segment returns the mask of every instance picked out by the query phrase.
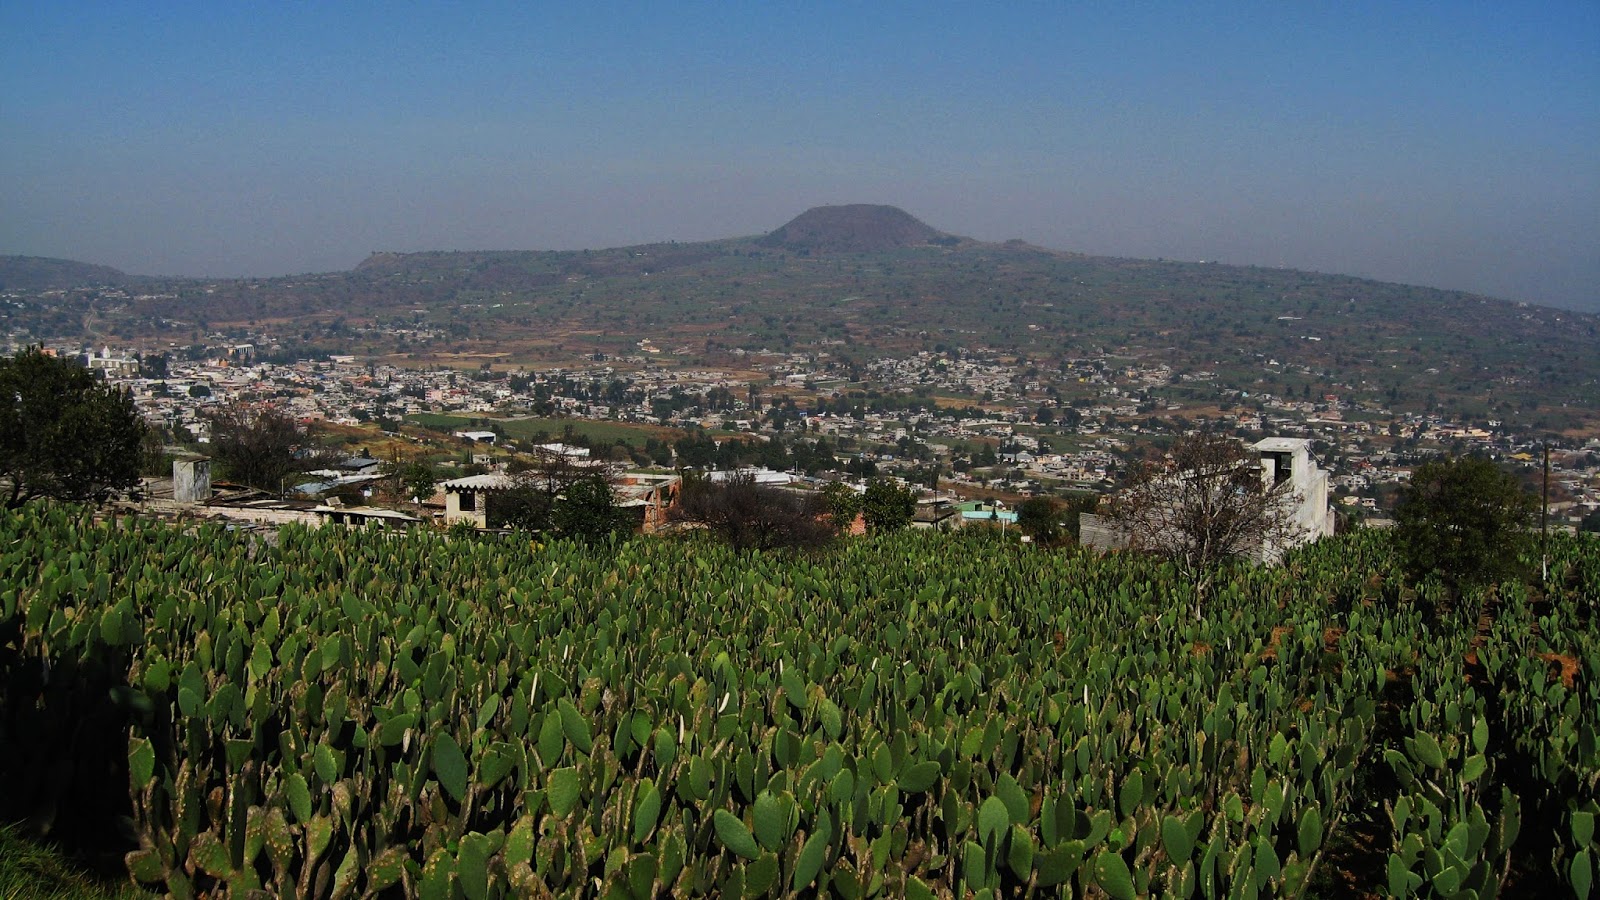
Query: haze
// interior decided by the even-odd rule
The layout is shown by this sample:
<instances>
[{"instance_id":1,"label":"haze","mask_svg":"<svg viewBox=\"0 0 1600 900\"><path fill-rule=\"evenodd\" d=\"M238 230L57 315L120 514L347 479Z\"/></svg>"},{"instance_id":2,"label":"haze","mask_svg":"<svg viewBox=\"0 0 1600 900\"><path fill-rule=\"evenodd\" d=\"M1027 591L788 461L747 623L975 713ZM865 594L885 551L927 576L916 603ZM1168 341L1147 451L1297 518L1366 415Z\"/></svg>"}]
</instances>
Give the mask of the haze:
<instances>
[{"instance_id":1,"label":"haze","mask_svg":"<svg viewBox=\"0 0 1600 900\"><path fill-rule=\"evenodd\" d=\"M943 231L1091 253L1295 267L1458 289L1571 308L1600 310L1600 5L1555 2L1438 5L1152 4L1102 13L1043 3L990 11L976 4L637 4L305 5L12 3L0 5L0 252L72 258L150 275L271 275L350 268L372 250L581 248L762 234L815 204L893 203Z\"/></svg>"}]
</instances>

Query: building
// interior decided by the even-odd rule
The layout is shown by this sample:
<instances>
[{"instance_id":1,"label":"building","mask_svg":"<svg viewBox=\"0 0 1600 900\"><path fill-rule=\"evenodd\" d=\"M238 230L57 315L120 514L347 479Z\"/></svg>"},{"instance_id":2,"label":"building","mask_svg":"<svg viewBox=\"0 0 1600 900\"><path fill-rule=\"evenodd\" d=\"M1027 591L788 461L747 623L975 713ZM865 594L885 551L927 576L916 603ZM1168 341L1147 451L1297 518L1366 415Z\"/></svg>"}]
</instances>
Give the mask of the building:
<instances>
[{"instance_id":1,"label":"building","mask_svg":"<svg viewBox=\"0 0 1600 900\"><path fill-rule=\"evenodd\" d=\"M1252 446L1260 462L1263 478L1275 486L1288 482L1294 497L1294 505L1291 512L1291 522L1297 537L1291 546L1300 546L1334 534L1335 514L1330 502L1329 473L1321 469L1311 456L1309 438L1264 438Z\"/></svg>"},{"instance_id":2,"label":"building","mask_svg":"<svg viewBox=\"0 0 1600 900\"><path fill-rule=\"evenodd\" d=\"M1273 437L1260 440L1251 447L1260 476L1267 487L1284 490L1287 495L1290 536L1285 540L1269 543L1257 548L1253 558L1262 563L1273 563L1286 551L1334 534L1335 514L1330 502L1329 473L1319 467L1311 455L1309 439ZM1082 545L1100 550L1125 549L1130 540L1116 522L1107 517L1083 512L1079 520L1079 540Z\"/></svg>"},{"instance_id":3,"label":"building","mask_svg":"<svg viewBox=\"0 0 1600 900\"><path fill-rule=\"evenodd\" d=\"M364 506L343 507L339 505L329 504L316 506L312 511L326 524L341 525L351 527L405 528L418 524L421 519L399 511L374 507Z\"/></svg>"},{"instance_id":4,"label":"building","mask_svg":"<svg viewBox=\"0 0 1600 900\"><path fill-rule=\"evenodd\" d=\"M203 504L209 502L212 497L210 458L200 455L184 453L173 458L173 501L182 504Z\"/></svg>"},{"instance_id":5,"label":"building","mask_svg":"<svg viewBox=\"0 0 1600 900\"><path fill-rule=\"evenodd\" d=\"M635 472L628 472L608 479L616 506L637 515L637 528L648 534L666 525L668 513L677 503L682 481L678 475ZM444 522L448 525L466 521L479 529L488 527L487 510L495 495L532 483L529 479L539 478L534 472L519 477L501 473L492 473L449 480L439 485L445 494Z\"/></svg>"},{"instance_id":6,"label":"building","mask_svg":"<svg viewBox=\"0 0 1600 900\"><path fill-rule=\"evenodd\" d=\"M492 494L508 491L518 486L518 480L504 473L490 473L443 481L439 486L445 492L445 505L444 520L447 525L463 522L467 522L478 528L487 528L487 507Z\"/></svg>"},{"instance_id":7,"label":"building","mask_svg":"<svg viewBox=\"0 0 1600 900\"><path fill-rule=\"evenodd\" d=\"M629 511L637 516L637 529L647 534L656 532L667 524L670 511L677 503L682 484L682 477L674 474L661 474L637 472L626 472L614 479L611 484L618 507Z\"/></svg>"}]
</instances>

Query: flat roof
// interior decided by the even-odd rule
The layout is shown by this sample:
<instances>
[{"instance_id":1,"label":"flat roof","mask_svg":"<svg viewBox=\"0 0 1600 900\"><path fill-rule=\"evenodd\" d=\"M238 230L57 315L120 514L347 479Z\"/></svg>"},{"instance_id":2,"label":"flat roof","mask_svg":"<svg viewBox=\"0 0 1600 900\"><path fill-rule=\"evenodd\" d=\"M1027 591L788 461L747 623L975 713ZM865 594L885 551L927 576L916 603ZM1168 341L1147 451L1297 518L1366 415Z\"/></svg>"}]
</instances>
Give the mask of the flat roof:
<instances>
[{"instance_id":1,"label":"flat roof","mask_svg":"<svg viewBox=\"0 0 1600 900\"><path fill-rule=\"evenodd\" d=\"M1265 452L1291 452L1302 449L1309 449L1312 440L1305 438L1275 437L1263 438L1252 446L1254 450Z\"/></svg>"}]
</instances>

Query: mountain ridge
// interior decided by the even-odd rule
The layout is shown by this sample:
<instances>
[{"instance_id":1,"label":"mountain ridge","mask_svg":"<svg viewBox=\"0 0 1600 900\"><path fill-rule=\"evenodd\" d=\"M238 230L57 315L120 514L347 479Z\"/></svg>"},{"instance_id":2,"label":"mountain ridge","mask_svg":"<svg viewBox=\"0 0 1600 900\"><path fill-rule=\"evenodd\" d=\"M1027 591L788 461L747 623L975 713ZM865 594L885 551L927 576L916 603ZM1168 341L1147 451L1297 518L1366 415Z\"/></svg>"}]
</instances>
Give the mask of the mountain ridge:
<instances>
[{"instance_id":1,"label":"mountain ridge","mask_svg":"<svg viewBox=\"0 0 1600 900\"><path fill-rule=\"evenodd\" d=\"M131 275L109 266L61 258L18 255L0 255L0 290L51 290L93 286L121 286L146 279Z\"/></svg>"},{"instance_id":2,"label":"mountain ridge","mask_svg":"<svg viewBox=\"0 0 1600 900\"><path fill-rule=\"evenodd\" d=\"M1436 399L1469 411L1476 421L1536 421L1544 410L1570 408L1600 422L1600 316L1459 292L1281 268L1091 256L1038 248L1019 241L988 243L948 236L891 207L806 214L768 234L689 243L665 242L591 251L436 251L373 254L350 271L263 279L151 279L142 294L97 304L94 291L32 297L8 311L12 332L35 339L91 333L200 341L223 326L244 341L255 327L291 321L294 344L432 363L487 356L561 364L572 359L636 355L642 340L678 356L735 365L747 351L808 352L861 365L875 357L964 348L1007 354L1064 372L1084 358L1123 358L1129 366L1164 365L1197 391L1232 390L1235 403L1261 392L1305 398L1329 393L1432 409Z\"/></svg>"}]
</instances>

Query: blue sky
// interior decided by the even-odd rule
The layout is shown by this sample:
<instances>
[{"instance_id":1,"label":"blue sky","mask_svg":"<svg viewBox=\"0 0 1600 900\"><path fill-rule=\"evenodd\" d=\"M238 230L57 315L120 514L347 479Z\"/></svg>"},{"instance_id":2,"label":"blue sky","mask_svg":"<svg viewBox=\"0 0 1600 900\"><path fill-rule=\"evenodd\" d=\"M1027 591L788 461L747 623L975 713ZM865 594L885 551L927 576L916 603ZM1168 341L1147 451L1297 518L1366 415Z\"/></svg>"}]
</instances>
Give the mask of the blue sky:
<instances>
[{"instance_id":1,"label":"blue sky","mask_svg":"<svg viewBox=\"0 0 1600 900\"><path fill-rule=\"evenodd\" d=\"M1317 4L979 4L818 3L480 4L0 3L0 252L75 258L148 274L264 275L349 268L373 250L579 248L764 233L814 204L894 203L944 231L1092 253L1298 267L1468 290L1553 305L1600 308L1600 3Z\"/></svg>"}]
</instances>

